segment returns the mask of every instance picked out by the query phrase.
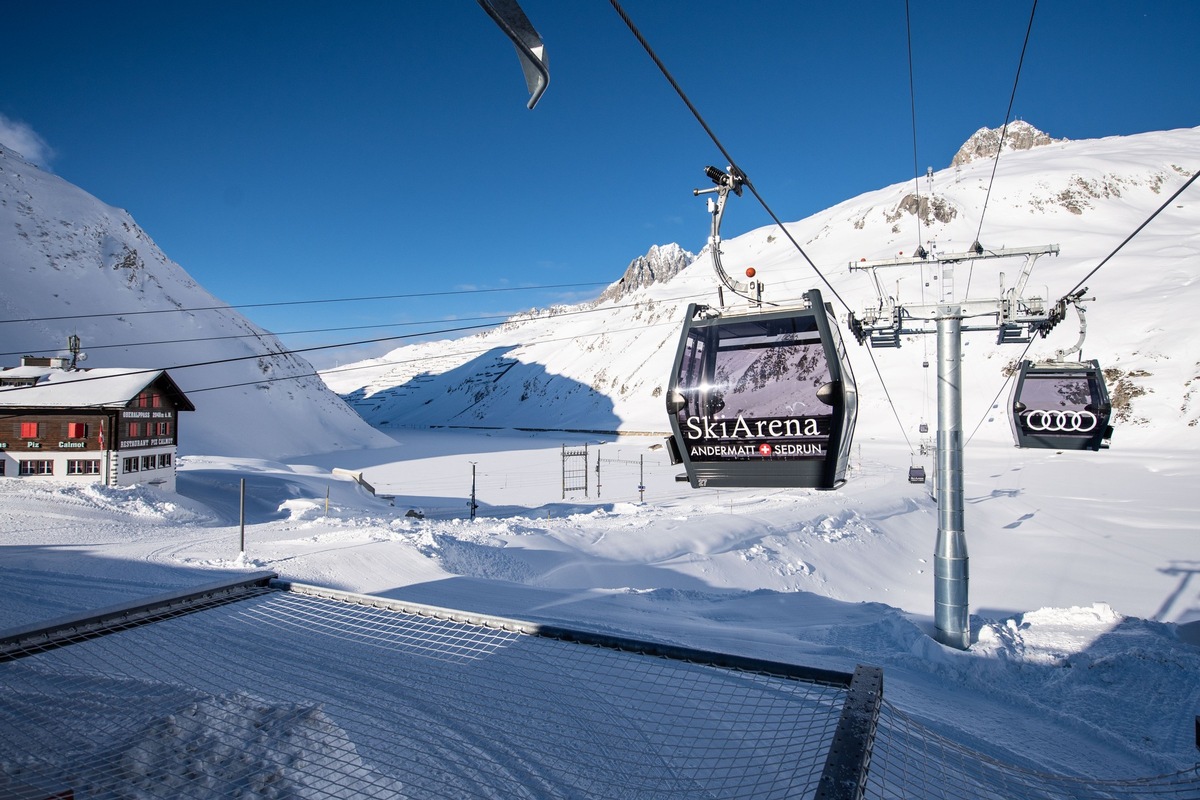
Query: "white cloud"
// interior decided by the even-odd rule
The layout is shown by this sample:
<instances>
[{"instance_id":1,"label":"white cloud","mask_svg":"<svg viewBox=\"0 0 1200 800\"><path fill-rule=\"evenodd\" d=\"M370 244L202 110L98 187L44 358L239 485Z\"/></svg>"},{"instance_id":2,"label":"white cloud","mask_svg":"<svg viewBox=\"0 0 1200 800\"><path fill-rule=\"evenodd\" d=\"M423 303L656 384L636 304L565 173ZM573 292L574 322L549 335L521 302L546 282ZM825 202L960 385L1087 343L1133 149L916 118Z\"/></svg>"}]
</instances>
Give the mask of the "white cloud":
<instances>
[{"instance_id":1,"label":"white cloud","mask_svg":"<svg viewBox=\"0 0 1200 800\"><path fill-rule=\"evenodd\" d=\"M21 154L27 161L42 166L47 166L53 155L53 151L49 144L26 123L8 118L0 113L0 143L9 148Z\"/></svg>"}]
</instances>

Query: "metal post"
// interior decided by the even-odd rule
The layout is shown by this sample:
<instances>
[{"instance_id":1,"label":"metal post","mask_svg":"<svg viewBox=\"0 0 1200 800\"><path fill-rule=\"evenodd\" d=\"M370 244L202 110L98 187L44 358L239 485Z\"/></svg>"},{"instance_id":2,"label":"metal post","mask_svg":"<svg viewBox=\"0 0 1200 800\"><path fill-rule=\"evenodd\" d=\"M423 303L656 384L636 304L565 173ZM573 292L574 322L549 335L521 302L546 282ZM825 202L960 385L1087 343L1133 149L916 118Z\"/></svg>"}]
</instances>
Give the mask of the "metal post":
<instances>
[{"instance_id":1,"label":"metal post","mask_svg":"<svg viewBox=\"0 0 1200 800\"><path fill-rule=\"evenodd\" d=\"M244 557L245 551L245 490L246 482L244 478L240 480L240 499L239 506L240 528L240 555Z\"/></svg>"},{"instance_id":2,"label":"metal post","mask_svg":"<svg viewBox=\"0 0 1200 800\"><path fill-rule=\"evenodd\" d=\"M968 610L968 557L964 526L962 409L961 386L961 307L948 305L939 307L936 320L938 360L937 496L939 523L935 553L935 638L943 644L963 650L970 648L970 628Z\"/></svg>"},{"instance_id":3,"label":"metal post","mask_svg":"<svg viewBox=\"0 0 1200 800\"><path fill-rule=\"evenodd\" d=\"M644 493L645 489L644 480L644 454L639 454L639 484L638 488L639 492L639 502L644 503Z\"/></svg>"},{"instance_id":4,"label":"metal post","mask_svg":"<svg viewBox=\"0 0 1200 800\"><path fill-rule=\"evenodd\" d=\"M470 512L470 519L473 520L476 518L476 511L477 507L476 498L476 462L471 462L472 468L472 482L471 489Z\"/></svg>"}]
</instances>

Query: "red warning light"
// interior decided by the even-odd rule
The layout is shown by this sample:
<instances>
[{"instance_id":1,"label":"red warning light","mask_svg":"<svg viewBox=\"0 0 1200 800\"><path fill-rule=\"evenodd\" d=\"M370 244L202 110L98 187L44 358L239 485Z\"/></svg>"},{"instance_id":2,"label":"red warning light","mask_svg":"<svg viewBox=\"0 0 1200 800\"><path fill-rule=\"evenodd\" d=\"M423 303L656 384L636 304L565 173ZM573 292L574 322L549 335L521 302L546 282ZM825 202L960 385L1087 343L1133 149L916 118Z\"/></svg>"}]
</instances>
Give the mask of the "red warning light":
<instances>
[{"instance_id":1,"label":"red warning light","mask_svg":"<svg viewBox=\"0 0 1200 800\"><path fill-rule=\"evenodd\" d=\"M753 267L748 267L745 272L746 276L749 278L755 277L756 273L756 269Z\"/></svg>"}]
</instances>

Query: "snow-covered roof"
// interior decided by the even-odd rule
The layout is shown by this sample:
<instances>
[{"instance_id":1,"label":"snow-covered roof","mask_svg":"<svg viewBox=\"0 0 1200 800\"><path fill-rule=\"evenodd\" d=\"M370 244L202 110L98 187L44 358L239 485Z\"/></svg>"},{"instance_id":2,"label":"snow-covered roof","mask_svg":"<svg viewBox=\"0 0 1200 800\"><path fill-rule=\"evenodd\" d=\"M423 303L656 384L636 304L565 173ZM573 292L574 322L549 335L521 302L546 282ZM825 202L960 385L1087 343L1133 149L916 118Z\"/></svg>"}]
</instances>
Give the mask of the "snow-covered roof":
<instances>
[{"instance_id":1,"label":"snow-covered roof","mask_svg":"<svg viewBox=\"0 0 1200 800\"><path fill-rule=\"evenodd\" d=\"M64 370L47 367L24 366L0 370L0 380L16 378L37 380L33 386L0 386L0 408L74 408L78 407L123 408L145 388L161 379L166 382L165 389L180 410L194 410L192 404L163 370L112 368L100 368L81 370Z\"/></svg>"}]
</instances>

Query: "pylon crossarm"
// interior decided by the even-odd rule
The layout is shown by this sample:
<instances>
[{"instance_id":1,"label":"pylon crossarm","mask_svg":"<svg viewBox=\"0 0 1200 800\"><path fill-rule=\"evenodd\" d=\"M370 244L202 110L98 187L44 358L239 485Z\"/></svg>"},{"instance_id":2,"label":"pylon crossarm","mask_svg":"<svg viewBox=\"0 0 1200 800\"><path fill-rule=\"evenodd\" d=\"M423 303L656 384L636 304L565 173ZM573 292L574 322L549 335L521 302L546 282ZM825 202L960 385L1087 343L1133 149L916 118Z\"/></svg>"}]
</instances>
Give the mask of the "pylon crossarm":
<instances>
[{"instance_id":1,"label":"pylon crossarm","mask_svg":"<svg viewBox=\"0 0 1200 800\"><path fill-rule=\"evenodd\" d=\"M1020 256L1036 256L1046 254L1058 255L1060 247L1056 244L1023 248L974 249L958 253L931 253L927 258L910 257L853 262L849 262L849 269L854 270L862 270L883 267L925 265L944 263L956 263L969 260L979 260Z\"/></svg>"}]
</instances>

